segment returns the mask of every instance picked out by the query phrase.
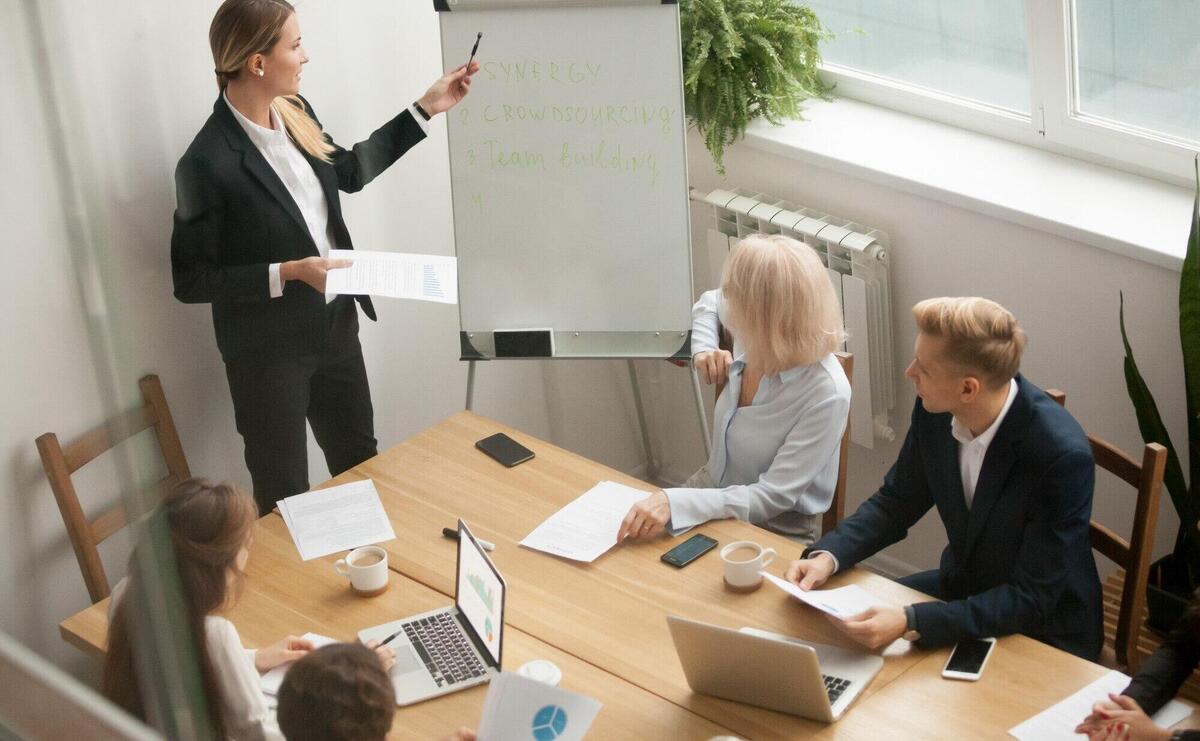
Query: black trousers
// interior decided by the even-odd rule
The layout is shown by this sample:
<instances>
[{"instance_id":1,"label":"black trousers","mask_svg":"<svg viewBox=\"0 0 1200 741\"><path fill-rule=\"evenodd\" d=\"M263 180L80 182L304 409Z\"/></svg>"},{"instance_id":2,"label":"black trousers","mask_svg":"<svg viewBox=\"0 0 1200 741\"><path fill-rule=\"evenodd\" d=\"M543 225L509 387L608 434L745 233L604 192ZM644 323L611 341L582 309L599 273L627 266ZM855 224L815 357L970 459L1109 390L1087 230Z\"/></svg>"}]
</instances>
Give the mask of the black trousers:
<instances>
[{"instance_id":1,"label":"black trousers","mask_svg":"<svg viewBox=\"0 0 1200 741\"><path fill-rule=\"evenodd\" d=\"M279 359L245 358L226 363L226 372L235 411L236 426L244 441L245 459L253 484L253 493L261 514L269 513L278 500L309 490L306 420L325 456L330 474L334 476L378 454L373 427L373 407L358 334L357 306L350 296L341 296L326 306L329 331L327 344L321 354Z\"/></svg>"}]
</instances>

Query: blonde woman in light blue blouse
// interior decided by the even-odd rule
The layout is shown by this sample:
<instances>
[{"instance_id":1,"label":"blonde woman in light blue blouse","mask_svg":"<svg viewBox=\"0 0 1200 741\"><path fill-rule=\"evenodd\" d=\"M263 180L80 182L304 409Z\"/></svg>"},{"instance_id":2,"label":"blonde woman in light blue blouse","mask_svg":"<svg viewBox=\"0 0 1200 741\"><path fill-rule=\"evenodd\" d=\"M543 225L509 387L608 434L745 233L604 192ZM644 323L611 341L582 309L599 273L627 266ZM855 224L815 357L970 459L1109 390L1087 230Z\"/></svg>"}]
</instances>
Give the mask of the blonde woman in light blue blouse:
<instances>
[{"instance_id":1,"label":"blonde woman in light blue blouse","mask_svg":"<svg viewBox=\"0 0 1200 741\"><path fill-rule=\"evenodd\" d=\"M851 394L849 382L834 354L845 340L840 305L827 272L818 255L809 246L780 235L753 235L736 244L725 266L721 288L702 295L693 310L692 350L696 364L708 382L729 379L715 407L712 452L708 461L681 486L657 492L630 508L617 539L654 537L666 528L675 533L714 519L735 518L751 522L808 544L817 537L821 516L831 504L837 478L839 444L846 424ZM723 323L736 338L733 355L718 349L718 328Z\"/></svg>"}]
</instances>

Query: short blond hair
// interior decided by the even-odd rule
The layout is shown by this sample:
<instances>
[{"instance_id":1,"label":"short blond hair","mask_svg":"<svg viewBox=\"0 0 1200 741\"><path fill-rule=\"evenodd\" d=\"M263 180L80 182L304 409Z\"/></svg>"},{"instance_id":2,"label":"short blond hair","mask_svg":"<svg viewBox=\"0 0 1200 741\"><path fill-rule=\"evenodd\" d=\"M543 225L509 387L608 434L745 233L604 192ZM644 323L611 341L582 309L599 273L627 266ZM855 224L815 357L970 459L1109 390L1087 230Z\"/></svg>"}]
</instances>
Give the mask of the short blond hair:
<instances>
[{"instance_id":1,"label":"short blond hair","mask_svg":"<svg viewBox=\"0 0 1200 741\"><path fill-rule=\"evenodd\" d=\"M794 367L812 364L839 348L845 338L840 304L827 271L816 252L809 246L785 236L755 234L742 239L731 252L724 269L722 292L728 306L728 322L745 349L747 359L766 376Z\"/></svg>"},{"instance_id":2,"label":"short blond hair","mask_svg":"<svg viewBox=\"0 0 1200 741\"><path fill-rule=\"evenodd\" d=\"M1010 381L1018 373L1022 354L1026 341L1026 334L1009 311L994 301L978 297L943 297L927 299L918 303L911 309L919 330L925 334L946 339L945 349L946 359L964 368L978 372L988 387L995 389Z\"/></svg>"}]
</instances>

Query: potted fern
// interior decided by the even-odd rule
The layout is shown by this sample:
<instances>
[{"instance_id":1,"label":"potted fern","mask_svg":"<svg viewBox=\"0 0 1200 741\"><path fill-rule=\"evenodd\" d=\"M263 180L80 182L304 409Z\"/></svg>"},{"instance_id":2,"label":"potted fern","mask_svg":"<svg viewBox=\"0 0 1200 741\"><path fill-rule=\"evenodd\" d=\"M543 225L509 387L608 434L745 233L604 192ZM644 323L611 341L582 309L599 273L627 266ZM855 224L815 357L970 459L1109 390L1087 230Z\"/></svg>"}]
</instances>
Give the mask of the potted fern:
<instances>
[{"instance_id":1,"label":"potted fern","mask_svg":"<svg viewBox=\"0 0 1200 741\"><path fill-rule=\"evenodd\" d=\"M1120 328L1125 351L1124 368L1127 390L1134 407L1140 431L1145 442L1156 442L1168 448L1168 458L1164 482L1180 521L1173 552L1152 565L1147 596L1150 627L1165 633L1179 620L1191 596L1200 584L1200 532L1196 529L1200 518L1200 154L1196 159L1196 193L1189 239L1180 278L1179 297L1179 329L1183 356L1188 437L1187 445L1189 476L1185 482L1181 460L1171 442L1153 396L1138 369L1125 329L1122 294L1120 314Z\"/></svg>"},{"instance_id":2,"label":"potted fern","mask_svg":"<svg viewBox=\"0 0 1200 741\"><path fill-rule=\"evenodd\" d=\"M748 123L759 116L778 126L785 119L801 119L801 102L812 97L828 99L831 88L817 75L821 57L818 44L831 36L811 9L790 0L680 0L686 114L690 123L699 129L720 173L724 175L723 156L725 147L743 136Z\"/></svg>"}]
</instances>

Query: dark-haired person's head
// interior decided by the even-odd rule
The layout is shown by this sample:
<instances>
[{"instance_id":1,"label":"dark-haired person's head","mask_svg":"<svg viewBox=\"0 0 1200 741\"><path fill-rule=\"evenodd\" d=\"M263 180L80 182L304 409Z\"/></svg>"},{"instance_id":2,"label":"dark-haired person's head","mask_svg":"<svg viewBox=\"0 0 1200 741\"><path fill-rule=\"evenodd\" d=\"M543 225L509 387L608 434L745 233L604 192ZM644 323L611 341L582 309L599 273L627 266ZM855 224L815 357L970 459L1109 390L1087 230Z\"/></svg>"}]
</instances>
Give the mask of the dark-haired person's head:
<instances>
[{"instance_id":1,"label":"dark-haired person's head","mask_svg":"<svg viewBox=\"0 0 1200 741\"><path fill-rule=\"evenodd\" d=\"M342 643L325 646L310 653L295 663L287 673L278 696L277 721L287 741L382 741L390 730L395 710L395 695L390 679L375 652L358 643Z\"/></svg>"}]
</instances>

